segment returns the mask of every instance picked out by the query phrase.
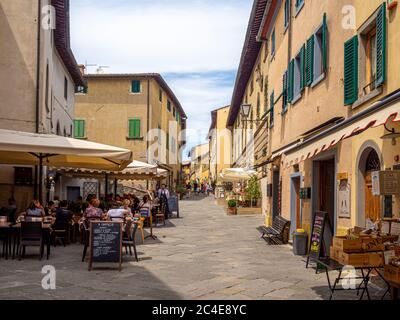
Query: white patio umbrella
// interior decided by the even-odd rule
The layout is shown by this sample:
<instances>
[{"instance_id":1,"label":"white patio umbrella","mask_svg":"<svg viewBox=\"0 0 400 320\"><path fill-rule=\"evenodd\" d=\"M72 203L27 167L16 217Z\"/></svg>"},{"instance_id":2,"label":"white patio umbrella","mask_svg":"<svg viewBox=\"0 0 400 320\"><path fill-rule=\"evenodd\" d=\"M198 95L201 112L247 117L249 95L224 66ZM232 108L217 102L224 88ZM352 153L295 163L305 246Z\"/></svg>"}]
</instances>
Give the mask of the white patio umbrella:
<instances>
[{"instance_id":1,"label":"white patio umbrella","mask_svg":"<svg viewBox=\"0 0 400 320\"><path fill-rule=\"evenodd\" d=\"M248 169L240 168L225 168L227 169L223 169L220 175L223 181L241 182L250 180L255 174L256 176L256 171Z\"/></svg>"}]
</instances>

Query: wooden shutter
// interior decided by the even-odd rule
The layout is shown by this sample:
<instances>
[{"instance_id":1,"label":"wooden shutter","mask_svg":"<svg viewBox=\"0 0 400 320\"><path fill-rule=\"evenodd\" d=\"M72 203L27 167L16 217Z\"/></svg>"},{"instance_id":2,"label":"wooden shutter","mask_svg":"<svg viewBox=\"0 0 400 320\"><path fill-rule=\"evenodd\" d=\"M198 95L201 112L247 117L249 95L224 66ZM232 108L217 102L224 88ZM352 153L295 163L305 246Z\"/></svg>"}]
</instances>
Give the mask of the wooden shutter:
<instances>
[{"instance_id":1,"label":"wooden shutter","mask_svg":"<svg viewBox=\"0 0 400 320\"><path fill-rule=\"evenodd\" d=\"M141 136L141 123L140 119L130 119L129 122L129 130L128 134L129 138L140 138Z\"/></svg>"},{"instance_id":2,"label":"wooden shutter","mask_svg":"<svg viewBox=\"0 0 400 320\"><path fill-rule=\"evenodd\" d=\"M305 54L306 48L305 50L305 45L303 45L300 52L300 91L303 91L305 88Z\"/></svg>"},{"instance_id":3,"label":"wooden shutter","mask_svg":"<svg viewBox=\"0 0 400 320\"><path fill-rule=\"evenodd\" d=\"M327 70L327 57L328 53L327 40L328 35L327 22L327 16L325 12L323 18L322 37L322 66L323 72L326 72Z\"/></svg>"},{"instance_id":4,"label":"wooden shutter","mask_svg":"<svg viewBox=\"0 0 400 320\"><path fill-rule=\"evenodd\" d=\"M352 105L358 98L358 37L357 35L345 42L344 49L344 101L345 105Z\"/></svg>"},{"instance_id":5,"label":"wooden shutter","mask_svg":"<svg viewBox=\"0 0 400 320\"><path fill-rule=\"evenodd\" d=\"M140 91L140 86L141 88L140 83L141 85L140 80L133 80L132 83L132 89L131 87L132 93L139 93Z\"/></svg>"},{"instance_id":6,"label":"wooden shutter","mask_svg":"<svg viewBox=\"0 0 400 320\"><path fill-rule=\"evenodd\" d=\"M271 94L270 99L270 126L271 128L274 124L274 105L275 101L273 100L275 100L274 95L274 90Z\"/></svg>"},{"instance_id":7,"label":"wooden shutter","mask_svg":"<svg viewBox=\"0 0 400 320\"><path fill-rule=\"evenodd\" d=\"M287 99L288 81L288 71L287 69L283 75L283 83L282 100L283 101L282 110L283 111L282 114L284 114L287 110L287 103L288 105Z\"/></svg>"},{"instance_id":8,"label":"wooden shutter","mask_svg":"<svg viewBox=\"0 0 400 320\"><path fill-rule=\"evenodd\" d=\"M305 62L305 80L306 86L310 86L313 82L314 74L314 35L312 35L307 41L306 55Z\"/></svg>"},{"instance_id":9,"label":"wooden shutter","mask_svg":"<svg viewBox=\"0 0 400 320\"><path fill-rule=\"evenodd\" d=\"M290 65L289 63L288 81L288 91L287 95L288 97L288 103L290 103L293 101L294 87L294 60L291 60Z\"/></svg>"},{"instance_id":10,"label":"wooden shutter","mask_svg":"<svg viewBox=\"0 0 400 320\"><path fill-rule=\"evenodd\" d=\"M376 20L376 38L377 46L376 44L377 49L376 56L376 85L378 86L384 84L386 80L386 35L387 31L386 22L386 3L383 3L380 8Z\"/></svg>"}]
</instances>

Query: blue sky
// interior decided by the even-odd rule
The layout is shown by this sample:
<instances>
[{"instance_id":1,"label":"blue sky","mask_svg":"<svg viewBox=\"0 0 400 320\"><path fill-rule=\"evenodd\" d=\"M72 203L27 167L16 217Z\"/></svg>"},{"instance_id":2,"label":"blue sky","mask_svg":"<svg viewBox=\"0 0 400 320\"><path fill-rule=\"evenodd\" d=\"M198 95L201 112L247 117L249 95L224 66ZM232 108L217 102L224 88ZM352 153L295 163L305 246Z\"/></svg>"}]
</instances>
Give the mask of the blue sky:
<instances>
[{"instance_id":1,"label":"blue sky","mask_svg":"<svg viewBox=\"0 0 400 320\"><path fill-rule=\"evenodd\" d=\"M200 143L204 143L210 123L210 111L229 104L231 100L234 82L253 1L249 0L71 0L71 44L78 62L108 66L104 71L115 73L155 72L162 74L179 99L188 116L188 148ZM95 68L89 68L89 72L94 72Z\"/></svg>"}]
</instances>

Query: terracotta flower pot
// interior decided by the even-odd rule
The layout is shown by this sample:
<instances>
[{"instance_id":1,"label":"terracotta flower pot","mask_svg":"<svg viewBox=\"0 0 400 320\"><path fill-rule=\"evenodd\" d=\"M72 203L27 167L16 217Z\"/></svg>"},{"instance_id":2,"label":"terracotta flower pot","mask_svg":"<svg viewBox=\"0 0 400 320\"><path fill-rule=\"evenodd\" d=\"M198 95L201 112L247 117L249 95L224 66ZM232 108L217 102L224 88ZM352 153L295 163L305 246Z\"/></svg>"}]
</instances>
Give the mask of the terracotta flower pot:
<instances>
[{"instance_id":1,"label":"terracotta flower pot","mask_svg":"<svg viewBox=\"0 0 400 320\"><path fill-rule=\"evenodd\" d=\"M235 207L228 207L227 211L229 215L237 215L237 208Z\"/></svg>"}]
</instances>

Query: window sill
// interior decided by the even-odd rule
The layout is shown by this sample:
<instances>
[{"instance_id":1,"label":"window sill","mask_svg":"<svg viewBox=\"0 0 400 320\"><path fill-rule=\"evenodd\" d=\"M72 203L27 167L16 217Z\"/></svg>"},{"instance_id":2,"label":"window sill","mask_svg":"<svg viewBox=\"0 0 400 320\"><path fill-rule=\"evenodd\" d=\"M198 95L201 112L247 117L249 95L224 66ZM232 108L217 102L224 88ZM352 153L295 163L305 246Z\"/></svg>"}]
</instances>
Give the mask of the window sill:
<instances>
[{"instance_id":1,"label":"window sill","mask_svg":"<svg viewBox=\"0 0 400 320\"><path fill-rule=\"evenodd\" d=\"M130 95L138 95L142 94L142 92L130 92Z\"/></svg>"},{"instance_id":2,"label":"window sill","mask_svg":"<svg viewBox=\"0 0 400 320\"><path fill-rule=\"evenodd\" d=\"M83 140L88 140L88 137L84 136L86 137L74 137L74 139Z\"/></svg>"},{"instance_id":3,"label":"window sill","mask_svg":"<svg viewBox=\"0 0 400 320\"><path fill-rule=\"evenodd\" d=\"M143 141L144 139L144 137L135 138L127 137L126 136L126 140L130 141L134 141L138 140L139 141Z\"/></svg>"},{"instance_id":4,"label":"window sill","mask_svg":"<svg viewBox=\"0 0 400 320\"><path fill-rule=\"evenodd\" d=\"M324 73L322 73L318 78L314 80L310 87L313 88L323 81L325 78L326 74Z\"/></svg>"},{"instance_id":5,"label":"window sill","mask_svg":"<svg viewBox=\"0 0 400 320\"><path fill-rule=\"evenodd\" d=\"M292 101L291 104L292 106L296 104L297 102L301 100L302 96L301 92L300 94L295 97Z\"/></svg>"},{"instance_id":6,"label":"window sill","mask_svg":"<svg viewBox=\"0 0 400 320\"><path fill-rule=\"evenodd\" d=\"M355 109L359 107L373 99L380 95L383 91L383 87L381 86L380 86L368 94L363 96L356 101L352 106L352 109Z\"/></svg>"},{"instance_id":7,"label":"window sill","mask_svg":"<svg viewBox=\"0 0 400 320\"><path fill-rule=\"evenodd\" d=\"M299 13L300 13L303 8L305 4L305 1L303 1L303 2L300 6L296 8L295 17L297 17Z\"/></svg>"}]
</instances>

